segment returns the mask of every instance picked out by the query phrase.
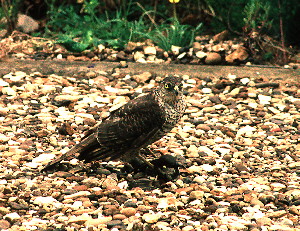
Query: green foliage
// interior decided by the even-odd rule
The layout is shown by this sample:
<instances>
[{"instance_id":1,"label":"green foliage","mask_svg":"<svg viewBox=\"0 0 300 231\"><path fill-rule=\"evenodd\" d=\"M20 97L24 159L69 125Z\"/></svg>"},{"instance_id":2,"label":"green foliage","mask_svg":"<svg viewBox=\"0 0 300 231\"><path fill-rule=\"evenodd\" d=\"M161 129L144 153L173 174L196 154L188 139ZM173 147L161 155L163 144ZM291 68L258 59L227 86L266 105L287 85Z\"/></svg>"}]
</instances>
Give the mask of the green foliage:
<instances>
[{"instance_id":1,"label":"green foliage","mask_svg":"<svg viewBox=\"0 0 300 231\"><path fill-rule=\"evenodd\" d=\"M202 23L200 23L195 29L191 26L187 25L183 25L177 20L172 18L170 24L163 24L160 26L156 26L156 28L151 32L146 35L145 35L160 47L166 51L170 51L172 45L183 47L186 47L191 45L194 40L195 36L195 33L200 31L202 27Z\"/></svg>"},{"instance_id":2,"label":"green foliage","mask_svg":"<svg viewBox=\"0 0 300 231\"><path fill-rule=\"evenodd\" d=\"M6 25L7 30L7 34L11 34L15 29L17 20L17 15L19 11L19 7L20 7L22 1L20 0L2 0L1 3L1 16L5 17L7 26Z\"/></svg>"},{"instance_id":3,"label":"green foliage","mask_svg":"<svg viewBox=\"0 0 300 231\"><path fill-rule=\"evenodd\" d=\"M92 48L100 44L104 44L116 49L123 49L129 41L142 41L148 38L165 50L169 51L172 45L183 46L189 46L193 42L196 32L199 32L202 27L202 22L195 29L192 26L180 24L178 20L174 19L166 21L161 25L155 25L146 20L146 14L155 13L148 10L142 14L138 20L129 21L128 19L131 14L137 10L131 3L114 12L107 12L104 14L97 14L98 1L94 0L88 0L84 1L83 5L60 5L57 10L55 6L55 0L52 0L49 4L51 9L48 11L49 21L47 25L47 33L54 36L57 32L57 42L63 44L69 51L80 52L86 49ZM150 27L154 25L154 30L150 31ZM66 25L63 27L60 25Z\"/></svg>"},{"instance_id":4,"label":"green foliage","mask_svg":"<svg viewBox=\"0 0 300 231\"><path fill-rule=\"evenodd\" d=\"M123 49L129 41L142 41L149 37L152 40L159 46L165 50L170 50L172 45L183 46L189 46L193 41L195 34L205 30L211 33L217 33L225 29L228 29L233 32L246 35L254 31L264 34L276 36L280 35L279 16L281 12L284 24L284 28L290 28L296 15L300 8L300 4L299 0L280 1L282 7L279 9L277 0L237 0L233 1L223 0L181 0L176 6L177 18L168 19L172 14L173 10L169 1L156 1L157 5L153 6L153 1L140 0L140 1L133 0L115 1L118 5L115 9L105 10L109 1L88 0L84 0L82 4L61 4L62 1L56 0L46 0L48 7L48 21L46 30L46 35L58 38L58 42L62 43L71 50L76 51L80 51L86 49L91 49L99 44L104 44L112 47L116 49ZM198 23L196 27L180 23L191 15L200 22L194 20L192 24L194 25ZM298 27L295 21L294 22L294 32Z\"/></svg>"},{"instance_id":5,"label":"green foliage","mask_svg":"<svg viewBox=\"0 0 300 231\"><path fill-rule=\"evenodd\" d=\"M245 32L257 31L261 31L263 29L270 29L272 25L272 20L268 20L270 9L270 2L267 2L263 3L259 0L250 0L250 2L245 6L244 11L244 16L243 20L245 24L244 29Z\"/></svg>"},{"instance_id":6,"label":"green foliage","mask_svg":"<svg viewBox=\"0 0 300 231\"><path fill-rule=\"evenodd\" d=\"M116 49L122 49L130 41L137 41L141 38L141 34L145 33L148 28L142 20L130 22L126 19L127 15L123 15L121 11L116 11L114 15L107 13L104 15L96 15L97 9L98 1L94 0L86 0L82 6L78 5L69 5L59 6L57 10L54 6L54 2L49 3L51 7L48 13L50 19L47 25L47 33L50 35L56 35L54 34L60 31L57 42L63 44L70 51L80 52L86 49L91 48L100 44L105 44ZM131 10L128 9L123 12L127 13ZM62 28L60 25L66 25Z\"/></svg>"}]
</instances>

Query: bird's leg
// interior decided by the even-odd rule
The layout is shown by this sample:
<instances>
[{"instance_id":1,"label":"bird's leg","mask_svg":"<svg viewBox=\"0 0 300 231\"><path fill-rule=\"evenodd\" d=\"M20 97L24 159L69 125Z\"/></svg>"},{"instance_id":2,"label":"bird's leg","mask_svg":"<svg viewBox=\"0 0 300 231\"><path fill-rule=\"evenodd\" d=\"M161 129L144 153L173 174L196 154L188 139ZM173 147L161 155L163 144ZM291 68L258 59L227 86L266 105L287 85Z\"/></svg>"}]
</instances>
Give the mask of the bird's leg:
<instances>
[{"instance_id":1,"label":"bird's leg","mask_svg":"<svg viewBox=\"0 0 300 231\"><path fill-rule=\"evenodd\" d=\"M154 165L151 163L139 152L136 157L142 161L147 165L153 169L154 169ZM152 153L149 149L148 151L151 153Z\"/></svg>"},{"instance_id":2,"label":"bird's leg","mask_svg":"<svg viewBox=\"0 0 300 231\"><path fill-rule=\"evenodd\" d=\"M153 164L148 161L143 154L142 155L138 149L137 152L133 155L124 155L122 159L126 164L124 169L125 171L130 172L143 169L151 167L150 168L152 172L154 168L155 168Z\"/></svg>"},{"instance_id":3,"label":"bird's leg","mask_svg":"<svg viewBox=\"0 0 300 231\"><path fill-rule=\"evenodd\" d=\"M159 158L161 156L151 151L149 148L145 147L145 148L142 149L144 150L146 154L150 155L156 158Z\"/></svg>"}]
</instances>

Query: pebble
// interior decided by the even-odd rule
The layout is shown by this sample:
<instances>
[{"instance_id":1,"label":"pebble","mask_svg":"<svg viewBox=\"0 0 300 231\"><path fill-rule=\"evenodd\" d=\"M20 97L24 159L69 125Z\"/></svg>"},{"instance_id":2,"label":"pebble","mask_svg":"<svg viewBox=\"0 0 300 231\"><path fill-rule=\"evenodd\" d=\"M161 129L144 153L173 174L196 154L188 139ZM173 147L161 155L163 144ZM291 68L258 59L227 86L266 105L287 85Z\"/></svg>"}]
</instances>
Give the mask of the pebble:
<instances>
[{"instance_id":1,"label":"pebble","mask_svg":"<svg viewBox=\"0 0 300 231\"><path fill-rule=\"evenodd\" d=\"M144 54L149 55L156 55L156 51L157 52L155 47L153 46L146 46L143 48Z\"/></svg>"},{"instance_id":2,"label":"pebble","mask_svg":"<svg viewBox=\"0 0 300 231\"><path fill-rule=\"evenodd\" d=\"M148 223L152 224L158 222L158 221L162 216L161 214L157 214L145 213L142 217L143 220Z\"/></svg>"},{"instance_id":3,"label":"pebble","mask_svg":"<svg viewBox=\"0 0 300 231\"><path fill-rule=\"evenodd\" d=\"M198 149L195 145L191 145L187 150L186 153L187 157L194 158L200 157L199 156L198 151Z\"/></svg>"},{"instance_id":4,"label":"pebble","mask_svg":"<svg viewBox=\"0 0 300 231\"><path fill-rule=\"evenodd\" d=\"M128 208L124 208L121 210L121 214L122 214L128 217L133 216L135 215L137 211L136 210L135 208L129 207Z\"/></svg>"},{"instance_id":5,"label":"pebble","mask_svg":"<svg viewBox=\"0 0 300 231\"><path fill-rule=\"evenodd\" d=\"M202 93L205 94L211 94L212 93L212 89L208 88L202 88Z\"/></svg>"},{"instance_id":6,"label":"pebble","mask_svg":"<svg viewBox=\"0 0 300 231\"><path fill-rule=\"evenodd\" d=\"M288 213L284 210L278 210L280 211L276 211L267 213L267 216L272 219L273 218L279 218L284 216Z\"/></svg>"},{"instance_id":7,"label":"pebble","mask_svg":"<svg viewBox=\"0 0 300 231\"><path fill-rule=\"evenodd\" d=\"M92 218L87 214L81 214L83 215L75 216L71 216L68 221L69 224L76 223L80 225L84 224L89 220Z\"/></svg>"},{"instance_id":8,"label":"pebble","mask_svg":"<svg viewBox=\"0 0 300 231\"><path fill-rule=\"evenodd\" d=\"M196 57L198 57L200 59L204 59L207 55L208 54L202 51L199 51L195 53Z\"/></svg>"},{"instance_id":9,"label":"pebble","mask_svg":"<svg viewBox=\"0 0 300 231\"><path fill-rule=\"evenodd\" d=\"M90 195L92 194L88 191L80 191L78 192L77 192L73 194L64 196L64 198L65 200L70 199L75 199L81 197L85 197Z\"/></svg>"},{"instance_id":10,"label":"pebble","mask_svg":"<svg viewBox=\"0 0 300 231\"><path fill-rule=\"evenodd\" d=\"M136 82L141 83L141 82L144 83L148 81L152 76L153 75L149 72L144 72L141 74L137 75L133 75L132 77Z\"/></svg>"},{"instance_id":11,"label":"pebble","mask_svg":"<svg viewBox=\"0 0 300 231\"><path fill-rule=\"evenodd\" d=\"M207 55L205 59L205 63L209 65L213 65L220 64L222 61L221 55L218 53L214 52L211 52L207 53Z\"/></svg>"},{"instance_id":12,"label":"pebble","mask_svg":"<svg viewBox=\"0 0 300 231\"><path fill-rule=\"evenodd\" d=\"M108 229L109 228L110 229L116 226L122 226L123 225L123 221L119 220L110 220L112 221L108 221L106 224Z\"/></svg>"},{"instance_id":13,"label":"pebble","mask_svg":"<svg viewBox=\"0 0 300 231\"><path fill-rule=\"evenodd\" d=\"M111 221L112 221L112 217L109 216L107 217L93 218L95 219L88 217L89 218L85 221L85 225L88 227L92 226L93 227L97 227L102 224L106 224Z\"/></svg>"},{"instance_id":14,"label":"pebble","mask_svg":"<svg viewBox=\"0 0 300 231\"><path fill-rule=\"evenodd\" d=\"M57 200L52 197L44 197L40 196L42 197L37 197L33 200L33 204L35 204L41 206L49 206L54 204L59 203Z\"/></svg>"},{"instance_id":15,"label":"pebble","mask_svg":"<svg viewBox=\"0 0 300 231\"><path fill-rule=\"evenodd\" d=\"M190 194L189 199L192 200L198 199L202 199L204 195L204 191L192 191Z\"/></svg>"},{"instance_id":16,"label":"pebble","mask_svg":"<svg viewBox=\"0 0 300 231\"><path fill-rule=\"evenodd\" d=\"M0 230L5 230L10 228L11 227L11 223L10 225L9 221L5 220L1 219L3 220L0 220Z\"/></svg>"},{"instance_id":17,"label":"pebble","mask_svg":"<svg viewBox=\"0 0 300 231\"><path fill-rule=\"evenodd\" d=\"M13 213L9 213L7 214L3 217L4 219L9 221L11 222L15 222L20 219L21 219L21 217L18 213L14 212Z\"/></svg>"},{"instance_id":18,"label":"pebble","mask_svg":"<svg viewBox=\"0 0 300 231\"><path fill-rule=\"evenodd\" d=\"M126 103L133 94L141 93L155 85L154 79L161 80L163 76L157 76L148 72L132 74L124 74L118 69L112 75L91 70L81 80L76 77L32 75L20 74L20 79L14 78L14 73L0 80L1 93L5 87L14 91L15 96L1 95L0 100L0 163L0 228L15 230L45 230L48 224L55 228L83 230L131 230L140 227L161 230L253 230L257 229L272 230L287 230L297 227L298 218L300 213L299 166L298 121L299 91L295 84L280 81L279 85L266 85L269 81L260 77L258 72L253 76L238 76L231 74L216 78L212 75L197 77L184 76L188 105L185 115L176 127L163 138L152 145L150 149L157 155L170 154L178 157L185 167L178 167L178 178L166 182L145 171L132 172L124 174L122 161L98 162L86 165L75 159L66 164L59 165L55 171L38 173L37 168L66 151L81 139L85 131L96 123L116 105ZM168 55L170 59L182 57L178 62L183 62L187 58L197 59L198 64L203 64L203 58L195 57L197 52L202 51L208 54L209 50L199 42L197 50L178 49L178 55ZM135 44L144 59L155 61L155 56L143 50L148 44ZM58 128L67 123L72 132L63 132ZM218 51L224 47L213 44L210 48ZM147 158L151 161L154 157L147 154ZM129 52L121 55L129 57Z\"/></svg>"}]
</instances>

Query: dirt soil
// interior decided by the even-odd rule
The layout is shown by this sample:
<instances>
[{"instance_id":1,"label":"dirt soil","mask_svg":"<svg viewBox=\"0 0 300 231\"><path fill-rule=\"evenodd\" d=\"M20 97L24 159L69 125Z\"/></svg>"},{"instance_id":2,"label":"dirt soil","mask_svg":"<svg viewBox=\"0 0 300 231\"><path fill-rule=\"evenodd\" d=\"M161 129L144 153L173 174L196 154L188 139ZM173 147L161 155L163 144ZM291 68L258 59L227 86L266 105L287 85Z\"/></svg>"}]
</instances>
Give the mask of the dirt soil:
<instances>
[{"instance_id":1,"label":"dirt soil","mask_svg":"<svg viewBox=\"0 0 300 231\"><path fill-rule=\"evenodd\" d=\"M264 78L269 78L273 80L285 80L289 79L293 82L298 82L300 79L300 69L287 69L267 66L217 66L195 65L171 64L152 64L132 63L128 63L128 67L120 70L121 73L131 74L135 74L148 71L156 75L174 74L183 75L188 75L192 77L210 77L225 76L229 73L239 76L258 76ZM15 60L10 62L0 62L0 74L2 75L9 72L18 71L30 72L31 73L37 71L46 74L69 75L73 75L80 72L95 71L104 71L109 72L115 68L119 68L119 63L115 62L77 62L55 61L35 61L29 60L19 61Z\"/></svg>"}]
</instances>

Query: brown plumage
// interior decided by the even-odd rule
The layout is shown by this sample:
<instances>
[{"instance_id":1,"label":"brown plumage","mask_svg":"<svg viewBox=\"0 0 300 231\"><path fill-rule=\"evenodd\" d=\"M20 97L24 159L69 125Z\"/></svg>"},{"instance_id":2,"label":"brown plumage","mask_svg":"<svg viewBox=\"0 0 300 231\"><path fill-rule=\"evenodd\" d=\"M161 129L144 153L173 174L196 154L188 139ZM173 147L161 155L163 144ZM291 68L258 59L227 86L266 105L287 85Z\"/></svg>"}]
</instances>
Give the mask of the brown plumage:
<instances>
[{"instance_id":1,"label":"brown plumage","mask_svg":"<svg viewBox=\"0 0 300 231\"><path fill-rule=\"evenodd\" d=\"M131 159L132 157L139 156L140 149L144 148L161 138L173 128L182 116L185 109L185 103L183 98L182 85L182 79L178 77L166 77L157 88L153 90L149 93L140 97L135 98L120 108L114 111L96 127L89 132L89 135L64 154L47 164L42 170L47 170L57 163L63 160L73 159L78 152L77 158L86 162L97 160Z\"/></svg>"}]
</instances>

